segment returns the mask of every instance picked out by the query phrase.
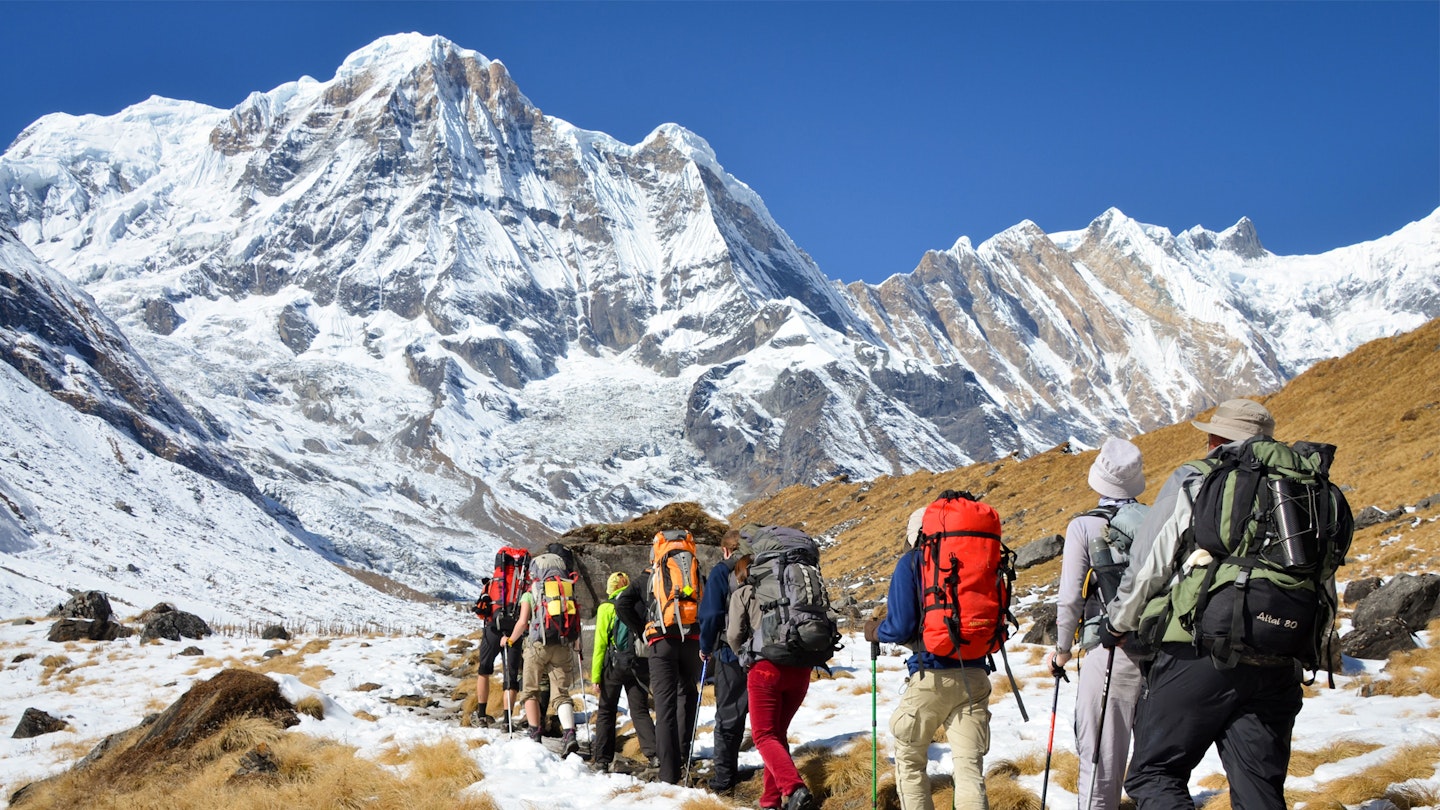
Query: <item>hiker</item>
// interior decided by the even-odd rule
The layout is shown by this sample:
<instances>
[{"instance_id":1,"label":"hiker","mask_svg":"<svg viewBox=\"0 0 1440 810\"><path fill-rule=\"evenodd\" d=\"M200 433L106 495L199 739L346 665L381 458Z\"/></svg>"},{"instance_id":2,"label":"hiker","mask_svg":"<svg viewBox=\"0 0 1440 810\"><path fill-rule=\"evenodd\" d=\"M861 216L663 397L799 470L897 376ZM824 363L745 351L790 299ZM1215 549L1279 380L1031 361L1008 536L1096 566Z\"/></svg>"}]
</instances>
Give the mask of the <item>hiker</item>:
<instances>
[{"instance_id":1,"label":"hiker","mask_svg":"<svg viewBox=\"0 0 1440 810\"><path fill-rule=\"evenodd\" d=\"M726 641L745 669L753 742L764 763L762 792L759 799L761 810L811 810L818 806L793 761L788 740L790 724L808 692L812 668L829 659L831 639L826 634L823 657L809 660L787 656L787 639L780 637L787 618L779 613L782 602L797 603L785 585L796 580L779 569L784 566L799 569L798 558L786 555L786 548L807 544L808 564L813 568L818 562L818 549L811 538L795 529L771 526L751 534L753 554L735 565L737 588L731 597L726 624ZM756 580L767 577L771 584L763 594ZM825 591L816 571L813 579L823 600ZM767 638L765 633L774 633L777 638Z\"/></svg>"},{"instance_id":2,"label":"hiker","mask_svg":"<svg viewBox=\"0 0 1440 810\"><path fill-rule=\"evenodd\" d=\"M503 638L514 629L519 612L520 595L528 589L529 553L522 549L504 547L497 551L493 577L482 579L483 591L472 610L482 621L482 637L478 652L476 684L476 726L483 728L491 727L497 720L488 714L490 678L495 673L495 658L502 658L503 719L508 731L511 727L511 712L521 680L522 660L517 649L514 654L503 645Z\"/></svg>"},{"instance_id":3,"label":"hiker","mask_svg":"<svg viewBox=\"0 0 1440 810\"><path fill-rule=\"evenodd\" d=\"M966 548L980 549L981 541L943 547L946 559L952 552L964 558L961 571L985 572L980 581L958 583L953 597L971 604L977 599L986 605L966 619L984 626L982 636L963 636L957 644L945 629L947 613L930 593L943 591L932 561L953 532L960 541L1000 540L1000 520L993 509L964 493L946 492L934 503L912 515L905 540L911 546L897 561L888 590L884 616L875 615L863 626L866 641L913 645L917 651L906 661L909 675L888 727L895 743L896 789L903 810L934 810L928 767L928 749L938 727L945 725L953 762L955 807L967 810L988 810L982 761L990 746L991 655L1003 640L1003 612L996 608L1009 604L1008 594L994 593L996 577L998 549L987 551L985 559L971 559Z\"/></svg>"},{"instance_id":4,"label":"hiker","mask_svg":"<svg viewBox=\"0 0 1440 810\"><path fill-rule=\"evenodd\" d=\"M532 558L530 568L531 588L521 596L519 617L513 631L504 641L512 649L528 635L523 654L523 698L530 740L541 742L543 728L540 696L542 675L548 675L552 694L561 700L557 710L562 729L561 757L577 752L575 716L571 695L575 682L579 679L580 619L573 591L574 582L562 558L555 554L545 553Z\"/></svg>"},{"instance_id":5,"label":"hiker","mask_svg":"<svg viewBox=\"0 0 1440 810\"><path fill-rule=\"evenodd\" d=\"M1292 447L1272 440L1274 421L1266 407L1250 399L1231 399L1219 404L1209 422L1192 422L1207 438L1208 456L1181 466L1166 482L1134 542L1131 564L1099 630L1103 646L1122 648L1137 630L1160 646L1148 673L1135 724L1135 749L1124 787L1142 810L1194 807L1188 787L1192 771L1213 743L1217 746L1229 785L1231 806L1251 810L1283 810L1292 728L1303 701L1299 658L1315 666L1318 631L1328 631L1334 615L1334 567L1342 562L1353 525L1342 495L1325 476L1333 447L1298 443ZM1263 508L1272 485L1282 492L1293 482L1269 480L1254 484L1256 473L1285 475L1284 470L1313 470L1321 482L1308 500L1315 519L1307 552L1318 557L1320 581L1305 589L1272 584L1277 568L1266 564L1271 557L1269 533L1291 516L1282 502ZM1285 602L1308 593L1310 601L1287 613ZM1261 610L1251 623L1241 610ZM1227 579L1217 584L1214 577L1229 568ZM1245 521L1228 519L1235 514L1249 515ZM1273 627L1263 619L1279 615Z\"/></svg>"},{"instance_id":6,"label":"hiker","mask_svg":"<svg viewBox=\"0 0 1440 810\"><path fill-rule=\"evenodd\" d=\"M1088 485L1099 497L1097 508L1071 520L1066 530L1057 606L1057 642L1044 663L1057 678L1071 659L1077 636L1087 656L1079 674L1073 721L1079 765L1077 788L1079 810L1118 810L1135 712L1143 682L1138 645L1107 650L1105 660L1087 655L1099 646L1098 632L1106 604L1116 595L1134 536L1148 510L1136 500L1145 488L1141 452L1132 442L1112 437L1105 440L1088 473Z\"/></svg>"},{"instance_id":7,"label":"hiker","mask_svg":"<svg viewBox=\"0 0 1440 810\"><path fill-rule=\"evenodd\" d=\"M629 712L642 752L653 767L659 764L655 757L655 729L650 707L648 662L641 659L637 648L644 646L643 641L616 617L614 599L631 584L628 575L620 570L610 574L606 584L607 600L597 607L591 670L592 687L598 699L595 738L592 753L592 769L602 772L620 772L624 768L615 764L617 709L622 689L626 695Z\"/></svg>"},{"instance_id":8,"label":"hiker","mask_svg":"<svg viewBox=\"0 0 1440 810\"><path fill-rule=\"evenodd\" d=\"M713 674L716 707L713 731L713 771L708 785L711 791L721 793L733 790L738 781L738 758L748 711L746 673L724 635L732 592L740 581L736 572L749 564L753 552L749 542L739 529L730 529L721 539L722 563L711 568L699 611L701 668Z\"/></svg>"},{"instance_id":9,"label":"hiker","mask_svg":"<svg viewBox=\"0 0 1440 810\"><path fill-rule=\"evenodd\" d=\"M698 709L700 672L698 610L703 592L694 540L686 529L658 531L652 544L652 560L641 582L633 582L613 600L617 617L645 639L650 652L649 669L655 720L659 781L678 785L688 764Z\"/></svg>"}]
</instances>

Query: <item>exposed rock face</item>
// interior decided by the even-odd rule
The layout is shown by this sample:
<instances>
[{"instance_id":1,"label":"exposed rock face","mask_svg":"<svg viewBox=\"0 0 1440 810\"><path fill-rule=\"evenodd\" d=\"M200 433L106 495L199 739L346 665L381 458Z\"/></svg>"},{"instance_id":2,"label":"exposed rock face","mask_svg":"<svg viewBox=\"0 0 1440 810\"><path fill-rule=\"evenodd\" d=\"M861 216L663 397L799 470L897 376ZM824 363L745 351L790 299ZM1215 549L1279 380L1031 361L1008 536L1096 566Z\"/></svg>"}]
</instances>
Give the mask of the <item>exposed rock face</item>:
<instances>
[{"instance_id":1,"label":"exposed rock face","mask_svg":"<svg viewBox=\"0 0 1440 810\"><path fill-rule=\"evenodd\" d=\"M1364 598L1357 606L1352 616L1352 623L1355 628L1362 629L1378 625L1385 620L1396 620L1411 633L1423 631L1430 620L1437 616L1437 603L1440 599L1440 575L1432 574L1413 575L1399 574L1377 590Z\"/></svg>"},{"instance_id":2,"label":"exposed rock face","mask_svg":"<svg viewBox=\"0 0 1440 810\"><path fill-rule=\"evenodd\" d=\"M1353 658L1376 660L1386 660L1391 653L1415 649L1419 646L1405 623L1392 617L1385 617L1351 631L1341 639L1341 648L1344 654Z\"/></svg>"},{"instance_id":3,"label":"exposed rock face","mask_svg":"<svg viewBox=\"0 0 1440 810\"><path fill-rule=\"evenodd\" d=\"M70 726L64 720L56 718L41 710L33 708L27 708L24 712L20 721L12 734L12 738L19 739L30 738L63 730Z\"/></svg>"},{"instance_id":4,"label":"exposed rock face","mask_svg":"<svg viewBox=\"0 0 1440 810\"><path fill-rule=\"evenodd\" d=\"M258 496L253 480L219 446L218 437L191 414L134 351L117 325L102 313L91 297L43 267L10 230L0 227L0 360L14 367L37 386L76 410L100 417L158 456L178 462L245 494Z\"/></svg>"}]
</instances>

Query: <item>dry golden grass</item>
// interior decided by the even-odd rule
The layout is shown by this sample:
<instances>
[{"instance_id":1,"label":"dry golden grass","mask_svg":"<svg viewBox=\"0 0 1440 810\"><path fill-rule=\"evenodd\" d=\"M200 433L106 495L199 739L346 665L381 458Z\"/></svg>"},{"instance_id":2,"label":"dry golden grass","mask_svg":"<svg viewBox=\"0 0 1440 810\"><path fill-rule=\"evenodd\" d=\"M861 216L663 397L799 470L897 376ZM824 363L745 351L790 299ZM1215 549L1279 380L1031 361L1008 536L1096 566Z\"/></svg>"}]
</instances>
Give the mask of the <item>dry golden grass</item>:
<instances>
[{"instance_id":1,"label":"dry golden grass","mask_svg":"<svg viewBox=\"0 0 1440 810\"><path fill-rule=\"evenodd\" d=\"M89 771L69 772L32 788L16 806L44 810L83 807L99 810L207 810L221 805L230 810L272 810L283 807L370 808L383 810L500 810L488 795L460 792L484 779L470 754L458 743L452 741L409 749L399 755L396 769L356 756L353 748L299 734L265 730L263 721L232 721L178 763L164 767L136 784L108 784L101 790L88 778ZM231 779L245 753L263 741L280 769L277 774Z\"/></svg>"},{"instance_id":2,"label":"dry golden grass","mask_svg":"<svg viewBox=\"0 0 1440 810\"><path fill-rule=\"evenodd\" d=\"M1276 417L1278 439L1326 441L1339 446L1332 476L1345 490L1355 512L1372 503L1390 510L1440 492L1440 474L1432 454L1440 424L1440 326L1439 319L1405 335L1368 343L1346 357L1319 363L1273 395L1258 397ZM729 517L732 524L748 521L795 525L817 535L834 534L837 542L823 551L826 575L862 583L856 596L869 599L881 597L903 545L902 536L909 513L949 488L979 493L1000 512L1008 544L1015 549L1035 539L1063 533L1070 518L1093 505L1095 497L1085 480L1096 451L1072 454L1056 448L1021 461L1009 458L938 473L926 471L859 482L837 479L814 487L794 486L744 505ZM1411 525L1409 521L1387 523L1357 532L1345 578L1392 573L1403 568L1440 569L1440 520ZM1133 438L1144 454L1147 488L1141 500L1152 501L1172 469L1204 453L1204 437L1185 421ZM1018 593L1051 584L1059 573L1059 561L1053 561L1019 572ZM1393 535L1402 539L1383 547L1379 542ZM1440 510L1432 507L1424 517L1435 518Z\"/></svg>"},{"instance_id":3,"label":"dry golden grass","mask_svg":"<svg viewBox=\"0 0 1440 810\"><path fill-rule=\"evenodd\" d=\"M273 746L285 735L284 730L268 720L254 717L237 717L229 720L215 733L203 740L194 750L195 756L203 761L211 761L226 755L249 750L262 743Z\"/></svg>"},{"instance_id":4,"label":"dry golden grass","mask_svg":"<svg viewBox=\"0 0 1440 810\"><path fill-rule=\"evenodd\" d=\"M986 777L985 786L990 810L1040 810L1040 799L1039 795L1021 785L1011 777ZM937 795L937 807L939 803Z\"/></svg>"},{"instance_id":5,"label":"dry golden grass","mask_svg":"<svg viewBox=\"0 0 1440 810\"><path fill-rule=\"evenodd\" d=\"M327 640L311 640L298 650L267 659L259 664L246 667L263 673L292 675L307 686L318 689L323 681L333 676L334 672L323 666L307 665L305 658L310 654L322 651L329 647L331 641ZM283 647L278 647L283 650L294 647L287 642Z\"/></svg>"},{"instance_id":6,"label":"dry golden grass","mask_svg":"<svg viewBox=\"0 0 1440 810\"><path fill-rule=\"evenodd\" d=\"M1361 773L1342 777L1321 784L1313 791L1287 791L1287 799L1293 806L1303 803L1310 807L1327 807L1352 806L1388 797L1394 788L1412 780L1428 780L1436 773L1436 761L1440 758L1440 742L1433 741L1405 746L1381 763Z\"/></svg>"},{"instance_id":7,"label":"dry golden grass","mask_svg":"<svg viewBox=\"0 0 1440 810\"><path fill-rule=\"evenodd\" d=\"M1228 790L1228 778L1222 773L1213 773L1200 778L1196 783L1201 787L1210 791L1224 791ZM1294 774L1293 769L1290 773Z\"/></svg>"},{"instance_id":8,"label":"dry golden grass","mask_svg":"<svg viewBox=\"0 0 1440 810\"><path fill-rule=\"evenodd\" d=\"M311 717L317 720L323 720L325 716L324 703L322 699L317 695L312 694L300 698L294 705L297 712Z\"/></svg>"},{"instance_id":9,"label":"dry golden grass","mask_svg":"<svg viewBox=\"0 0 1440 810\"><path fill-rule=\"evenodd\" d=\"M1292 751L1288 772L1290 776L1303 777L1312 775L1318 767L1362 755L1383 747L1379 744L1343 738L1331 742L1319 749L1312 751Z\"/></svg>"}]
</instances>

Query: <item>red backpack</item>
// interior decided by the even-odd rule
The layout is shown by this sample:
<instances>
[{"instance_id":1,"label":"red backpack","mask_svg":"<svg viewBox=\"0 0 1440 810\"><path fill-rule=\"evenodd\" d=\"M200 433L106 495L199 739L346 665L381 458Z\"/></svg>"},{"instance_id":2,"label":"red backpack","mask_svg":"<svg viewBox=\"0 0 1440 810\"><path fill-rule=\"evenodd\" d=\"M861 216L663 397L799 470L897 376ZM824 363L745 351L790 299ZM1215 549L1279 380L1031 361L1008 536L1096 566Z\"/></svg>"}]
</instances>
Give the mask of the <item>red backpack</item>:
<instances>
[{"instance_id":1,"label":"red backpack","mask_svg":"<svg viewBox=\"0 0 1440 810\"><path fill-rule=\"evenodd\" d=\"M940 656L968 660L983 658L1003 649L1003 643L1008 636L1007 620L1014 625L1009 609L1014 578L1014 554L1001 541L1001 523L996 510L965 492L946 491L925 509L917 548L920 554L922 635L921 650Z\"/></svg>"},{"instance_id":2,"label":"red backpack","mask_svg":"<svg viewBox=\"0 0 1440 810\"><path fill-rule=\"evenodd\" d=\"M519 614L519 601L522 594L530 587L529 574L530 555L527 550L510 547L503 547L496 552L494 572L486 587L485 595L481 599L481 604L488 602L488 615L477 607L476 613L483 618L494 622L495 628L504 635L512 632Z\"/></svg>"}]
</instances>

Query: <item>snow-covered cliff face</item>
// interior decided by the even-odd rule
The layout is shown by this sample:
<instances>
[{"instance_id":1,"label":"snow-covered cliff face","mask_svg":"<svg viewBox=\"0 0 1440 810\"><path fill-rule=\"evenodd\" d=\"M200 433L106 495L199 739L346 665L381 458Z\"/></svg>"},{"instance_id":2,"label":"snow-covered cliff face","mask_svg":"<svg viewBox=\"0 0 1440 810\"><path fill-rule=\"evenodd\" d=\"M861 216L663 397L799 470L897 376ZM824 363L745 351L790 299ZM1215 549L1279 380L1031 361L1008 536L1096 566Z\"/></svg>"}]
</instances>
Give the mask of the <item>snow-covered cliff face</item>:
<instances>
[{"instance_id":1,"label":"snow-covered cliff face","mask_svg":"<svg viewBox=\"0 0 1440 810\"><path fill-rule=\"evenodd\" d=\"M1440 219L1434 215L1384 240L1315 257L1277 257L1265 252L1248 220L1221 234L1196 229L1177 236L1109 211L1083 232L1048 235L1026 222L981 244L926 254L914 272L876 285L831 282L697 135L667 124L633 147L541 114L499 64L440 39L399 34L356 52L328 82L305 79L251 97L231 111L153 97L112 117L48 116L26 130L0 159L0 217L42 260L87 290L174 392L215 421L224 446L260 487L351 562L394 573L429 592L464 590L488 550L588 521L618 519L671 500L698 500L721 514L760 492L843 473L861 477L938 467L1167 424L1232 393L1267 391L1310 363L1436 316Z\"/></svg>"}]
</instances>

